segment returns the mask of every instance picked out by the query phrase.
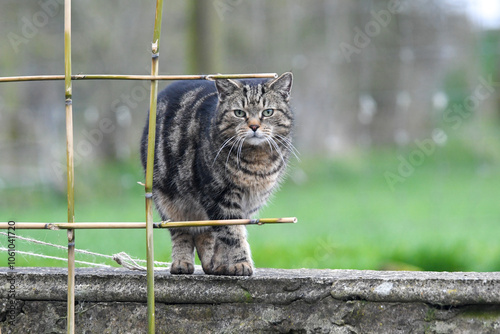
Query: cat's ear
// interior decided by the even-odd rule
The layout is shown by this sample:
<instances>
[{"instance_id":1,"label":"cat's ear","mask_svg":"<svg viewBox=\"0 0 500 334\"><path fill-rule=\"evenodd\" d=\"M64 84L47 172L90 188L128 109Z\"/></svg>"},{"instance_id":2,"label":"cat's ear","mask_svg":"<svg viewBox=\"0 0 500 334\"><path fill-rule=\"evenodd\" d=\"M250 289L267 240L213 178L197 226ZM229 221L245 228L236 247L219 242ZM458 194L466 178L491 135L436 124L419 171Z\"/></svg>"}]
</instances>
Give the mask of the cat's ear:
<instances>
[{"instance_id":1,"label":"cat's ear","mask_svg":"<svg viewBox=\"0 0 500 334\"><path fill-rule=\"evenodd\" d=\"M281 94L285 99L287 102L290 98L290 94L292 86L293 78L293 76L291 72L285 72L280 76L267 84L269 88Z\"/></svg>"},{"instance_id":2,"label":"cat's ear","mask_svg":"<svg viewBox=\"0 0 500 334\"><path fill-rule=\"evenodd\" d=\"M234 93L234 92L242 87L242 85L240 82L229 79L216 79L215 82L219 97L222 100Z\"/></svg>"}]
</instances>

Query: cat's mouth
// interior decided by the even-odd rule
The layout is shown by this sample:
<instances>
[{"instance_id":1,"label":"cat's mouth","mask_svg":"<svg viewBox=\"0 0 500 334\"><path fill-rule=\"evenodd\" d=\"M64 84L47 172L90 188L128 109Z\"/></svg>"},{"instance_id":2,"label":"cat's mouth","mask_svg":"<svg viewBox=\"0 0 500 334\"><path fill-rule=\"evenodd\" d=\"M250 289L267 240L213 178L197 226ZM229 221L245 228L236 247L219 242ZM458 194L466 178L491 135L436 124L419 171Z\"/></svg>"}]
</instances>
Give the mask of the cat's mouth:
<instances>
[{"instance_id":1,"label":"cat's mouth","mask_svg":"<svg viewBox=\"0 0 500 334\"><path fill-rule=\"evenodd\" d=\"M252 131L248 133L245 139L245 143L247 143L253 145L259 145L265 142L266 142L265 136L261 133L258 131Z\"/></svg>"}]
</instances>

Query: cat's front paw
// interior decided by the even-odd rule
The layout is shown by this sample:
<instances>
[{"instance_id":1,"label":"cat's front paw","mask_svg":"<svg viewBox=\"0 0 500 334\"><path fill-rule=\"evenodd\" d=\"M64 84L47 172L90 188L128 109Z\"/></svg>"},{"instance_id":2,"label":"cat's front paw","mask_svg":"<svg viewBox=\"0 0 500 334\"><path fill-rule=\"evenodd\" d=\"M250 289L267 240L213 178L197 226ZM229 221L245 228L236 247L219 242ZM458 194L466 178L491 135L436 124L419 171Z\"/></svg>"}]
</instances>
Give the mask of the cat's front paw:
<instances>
[{"instance_id":1,"label":"cat's front paw","mask_svg":"<svg viewBox=\"0 0 500 334\"><path fill-rule=\"evenodd\" d=\"M190 262L186 261L177 260L172 263L170 270L171 274L193 274L194 270L194 264Z\"/></svg>"},{"instance_id":2,"label":"cat's front paw","mask_svg":"<svg viewBox=\"0 0 500 334\"><path fill-rule=\"evenodd\" d=\"M218 266L211 271L211 274L217 275L238 276L251 276L253 273L253 268L251 263L247 262L241 262L237 263L228 265L224 264Z\"/></svg>"}]
</instances>

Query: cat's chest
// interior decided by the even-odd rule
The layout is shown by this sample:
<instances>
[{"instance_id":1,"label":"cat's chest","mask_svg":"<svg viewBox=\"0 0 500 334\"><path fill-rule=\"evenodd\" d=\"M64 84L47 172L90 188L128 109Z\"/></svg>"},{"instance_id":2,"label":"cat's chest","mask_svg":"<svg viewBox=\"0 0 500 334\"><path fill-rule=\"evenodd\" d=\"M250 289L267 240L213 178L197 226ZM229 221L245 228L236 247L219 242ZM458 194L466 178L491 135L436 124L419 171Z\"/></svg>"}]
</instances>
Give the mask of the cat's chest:
<instances>
[{"instance_id":1,"label":"cat's chest","mask_svg":"<svg viewBox=\"0 0 500 334\"><path fill-rule=\"evenodd\" d=\"M269 191L277 184L280 174L280 170L279 166L274 167L272 166L263 164L259 166L255 165L243 166L233 171L232 176L233 182L248 193L251 194L258 194Z\"/></svg>"},{"instance_id":2,"label":"cat's chest","mask_svg":"<svg viewBox=\"0 0 500 334\"><path fill-rule=\"evenodd\" d=\"M254 203L258 202L267 197L276 186L282 174L282 170L285 166L284 159L279 156L275 156L275 152L269 152L265 150L244 150L240 158L229 162L224 167L224 171L231 179L231 183L241 190L244 194L243 202L252 203L248 206L254 206Z\"/></svg>"},{"instance_id":3,"label":"cat's chest","mask_svg":"<svg viewBox=\"0 0 500 334\"><path fill-rule=\"evenodd\" d=\"M255 213L258 209L264 205L271 194L273 187L268 188L270 189L265 190L259 187L258 188L248 189L243 194L239 203L244 212L249 216Z\"/></svg>"},{"instance_id":4,"label":"cat's chest","mask_svg":"<svg viewBox=\"0 0 500 334\"><path fill-rule=\"evenodd\" d=\"M240 189L241 199L240 204L244 211L249 212L253 212L264 204L275 188L278 182L279 173L266 174L265 171L258 171L264 174L250 174L242 170L234 176L235 178L233 181L236 186Z\"/></svg>"}]
</instances>

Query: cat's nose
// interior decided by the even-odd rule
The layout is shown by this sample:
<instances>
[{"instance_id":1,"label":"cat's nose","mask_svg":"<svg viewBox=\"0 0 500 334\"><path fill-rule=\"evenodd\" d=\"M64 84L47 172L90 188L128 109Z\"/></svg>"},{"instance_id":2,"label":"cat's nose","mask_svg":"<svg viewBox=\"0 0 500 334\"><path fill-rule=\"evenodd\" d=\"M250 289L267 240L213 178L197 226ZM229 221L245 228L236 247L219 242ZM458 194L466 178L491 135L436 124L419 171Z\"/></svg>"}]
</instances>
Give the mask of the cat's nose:
<instances>
[{"instance_id":1,"label":"cat's nose","mask_svg":"<svg viewBox=\"0 0 500 334\"><path fill-rule=\"evenodd\" d=\"M260 126L255 124L254 124L253 125L249 125L250 129L251 128L255 133Z\"/></svg>"}]
</instances>

